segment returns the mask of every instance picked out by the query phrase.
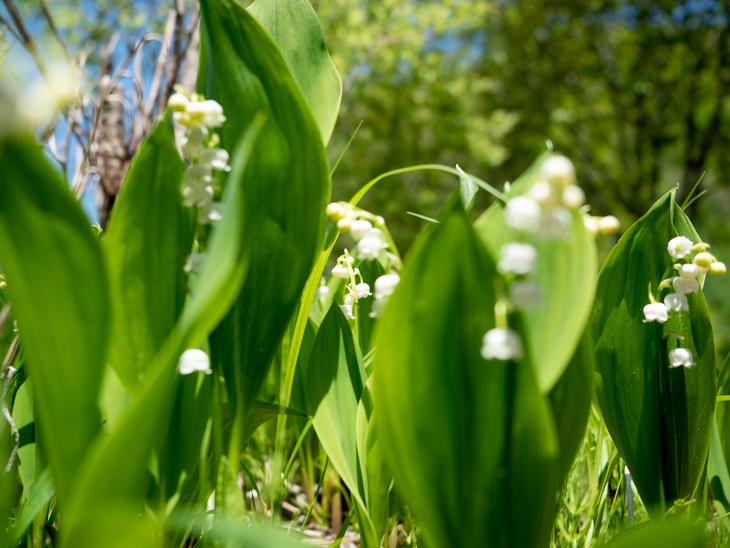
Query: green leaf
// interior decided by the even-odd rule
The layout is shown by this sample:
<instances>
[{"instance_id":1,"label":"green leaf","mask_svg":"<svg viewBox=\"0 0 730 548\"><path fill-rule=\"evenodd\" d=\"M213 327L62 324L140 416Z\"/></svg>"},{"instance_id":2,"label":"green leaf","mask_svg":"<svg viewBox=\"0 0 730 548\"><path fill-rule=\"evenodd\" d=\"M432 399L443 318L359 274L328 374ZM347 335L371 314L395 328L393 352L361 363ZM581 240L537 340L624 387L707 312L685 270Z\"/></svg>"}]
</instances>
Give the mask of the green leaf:
<instances>
[{"instance_id":1,"label":"green leaf","mask_svg":"<svg viewBox=\"0 0 730 548\"><path fill-rule=\"evenodd\" d=\"M101 424L97 400L107 348L110 310L107 274L101 249L78 202L44 156L39 146L28 138L11 137L0 140L0 261L7 277L9 292L20 330L35 394L36 417L43 427L39 429L53 473L59 497L63 502L70 497L72 484L87 449L98 432Z\"/></svg>"},{"instance_id":2,"label":"green leaf","mask_svg":"<svg viewBox=\"0 0 730 548\"><path fill-rule=\"evenodd\" d=\"M655 322L643 323L643 308L649 301L647 291L650 283L655 293L660 280L674 275L673 261L667 252L667 242L680 233L698 242L698 237L674 199L674 190L658 200L646 215L629 228L609 255L601 271L597 285L595 303L590 322L600 380L597 386L597 393L604 420L615 443L627 463L642 499L649 509L658 511L665 505L670 506L674 500L691 496L699 480L708 453L716 389L713 336L703 292L688 295L689 313L672 313L669 321L663 326ZM680 345L692 351L696 365L690 368L669 369L668 351L680 344L674 337L666 338L669 330L684 337Z\"/></svg>"},{"instance_id":3,"label":"green leaf","mask_svg":"<svg viewBox=\"0 0 730 548\"><path fill-rule=\"evenodd\" d=\"M557 474L561 484L566 477L583 440L589 416L593 391L593 374L595 367L595 359L590 334L586 332L580 342L573 357L561 377L549 393L548 398L550 403L557 432L559 452L557 464Z\"/></svg>"},{"instance_id":4,"label":"green leaf","mask_svg":"<svg viewBox=\"0 0 730 548\"><path fill-rule=\"evenodd\" d=\"M171 117L166 113L153 128L136 153L116 202L103 243L108 260L114 307L114 316L109 361L128 388L133 387L143 374L144 370L171 331L184 302L185 292L183 265L191 250L194 233L194 221L191 210L183 206L180 188L185 166L175 146Z\"/></svg>"},{"instance_id":5,"label":"green leaf","mask_svg":"<svg viewBox=\"0 0 730 548\"><path fill-rule=\"evenodd\" d=\"M660 546L664 548L706 548L709 539L703 524L692 523L687 521L673 520L664 520L664 521L645 523L628 529L621 533L605 546L612 548L645 548L649 546Z\"/></svg>"},{"instance_id":6,"label":"green leaf","mask_svg":"<svg viewBox=\"0 0 730 548\"><path fill-rule=\"evenodd\" d=\"M329 177L326 156L317 125L276 44L247 11L229 0L206 0L201 3L201 60L198 78L198 91L221 103L229 120L221 129L222 144L226 146L235 141L254 115L262 111L268 114L248 167L240 182L245 199L243 248L251 261L246 282L235 305L214 337L213 348L219 349L233 346L230 352L216 353L215 361L220 363L229 384L235 391L229 395L238 405L231 454L235 453L243 435L245 416L263 382L275 352L298 302L321 242L324 225L324 207L329 195Z\"/></svg>"},{"instance_id":7,"label":"green leaf","mask_svg":"<svg viewBox=\"0 0 730 548\"><path fill-rule=\"evenodd\" d=\"M12 532L13 542L19 542L35 518L49 502L55 491L53 485L50 469L46 468L27 493L26 501L21 508L16 517Z\"/></svg>"},{"instance_id":8,"label":"green leaf","mask_svg":"<svg viewBox=\"0 0 730 548\"><path fill-rule=\"evenodd\" d=\"M395 486L412 510L430 546L479 546L488 538L496 546L546 546L551 533L556 487L555 475L556 437L549 408L538 387L532 366L527 359L517 363L482 359L480 349L484 333L495 326L495 285L500 277L463 211L456 208L424 235L407 259L401 281L386 307L377 330L373 368L375 413L389 467L395 478ZM525 516L529 516L529 526L525 526Z\"/></svg>"},{"instance_id":9,"label":"green leaf","mask_svg":"<svg viewBox=\"0 0 730 548\"><path fill-rule=\"evenodd\" d=\"M325 144L329 141L337 119L342 95L342 84L340 76L327 50L321 25L309 0L257 0L246 8L275 41L299 87L319 127L322 139Z\"/></svg>"},{"instance_id":10,"label":"green leaf","mask_svg":"<svg viewBox=\"0 0 730 548\"><path fill-rule=\"evenodd\" d=\"M147 464L150 453L160 440L160 433L166 431L172 409L172 401L179 378L175 366L182 352L205 338L223 316L237 296L246 273L247 263L242 244L243 189L240 183L261 127L262 119L257 117L242 138L234 154L229 185L225 189L223 200L224 217L215 227L211 236L208 255L197 282L178 322L149 367L135 400L110 433L99 438L85 462L84 471L79 479L71 507L67 509L64 546L82 546L74 540L87 534L86 508L108 504L124 504L144 494L147 484Z\"/></svg>"},{"instance_id":11,"label":"green leaf","mask_svg":"<svg viewBox=\"0 0 730 548\"><path fill-rule=\"evenodd\" d=\"M728 470L718 428L717 421L714 421L707 467L707 475L708 483L712 497L712 504L716 512L721 516L720 520L726 529L726 533L730 533L730 474ZM726 405L722 403L718 405Z\"/></svg>"},{"instance_id":12,"label":"green leaf","mask_svg":"<svg viewBox=\"0 0 730 548\"><path fill-rule=\"evenodd\" d=\"M534 238L527 240L536 248L538 255L537 271L529 278L542 289L543 301L542 306L529 310L523 317L530 345L536 352L533 357L542 393L547 393L559 379L574 354L590 312L597 269L597 251L592 238L585 229L582 214L574 210L572 230L567 238L558 240ZM499 256L500 250L505 243L519 239L514 231L506 225L503 214L504 206L496 201L475 223L475 228L494 256ZM537 159L528 170L511 185L508 198L524 194L539 178L539 168L548 155L544 154Z\"/></svg>"},{"instance_id":13,"label":"green leaf","mask_svg":"<svg viewBox=\"0 0 730 548\"><path fill-rule=\"evenodd\" d=\"M350 328L339 307L332 306L319 327L303 377L307 380L306 397L307 410L313 417L312 423L319 439L332 464L362 508L367 506L358 457L356 430L358 402L363 390L364 374Z\"/></svg>"}]
</instances>

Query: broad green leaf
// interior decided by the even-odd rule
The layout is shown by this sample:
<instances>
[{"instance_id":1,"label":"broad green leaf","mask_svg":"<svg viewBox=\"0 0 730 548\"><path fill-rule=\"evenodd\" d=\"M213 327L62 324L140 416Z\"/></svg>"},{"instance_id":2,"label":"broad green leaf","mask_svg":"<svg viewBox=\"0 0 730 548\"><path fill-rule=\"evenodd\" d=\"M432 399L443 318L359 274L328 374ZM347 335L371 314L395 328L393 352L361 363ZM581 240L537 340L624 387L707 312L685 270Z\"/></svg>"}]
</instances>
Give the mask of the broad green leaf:
<instances>
[{"instance_id":1,"label":"broad green leaf","mask_svg":"<svg viewBox=\"0 0 730 548\"><path fill-rule=\"evenodd\" d=\"M493 546L546 546L551 532L556 489L555 462L557 455L556 436L548 404L541 394L529 359L530 347L526 340L526 358L518 363L482 359L480 350L484 333L495 326L495 284L500 276L463 211L456 208L425 234L407 258L401 281L387 304L377 331L373 369L375 415L389 467L395 477L395 486L412 509L427 542L433 546L480 546L488 539ZM513 327L522 332L519 322Z\"/></svg>"},{"instance_id":2,"label":"broad green leaf","mask_svg":"<svg viewBox=\"0 0 730 548\"><path fill-rule=\"evenodd\" d=\"M319 328L312 349L307 367L302 374L307 384L306 391L307 410L313 417L312 424L323 447L335 469L342 478L354 497L363 508L367 507L362 480L357 449L356 422L358 402L363 390L364 374L355 346L350 328L339 307L332 306Z\"/></svg>"},{"instance_id":3,"label":"broad green leaf","mask_svg":"<svg viewBox=\"0 0 730 548\"><path fill-rule=\"evenodd\" d=\"M53 485L52 476L49 468L46 468L27 493L26 501L21 508L16 517L12 532L13 542L19 542L27 529L35 518L48 503L55 492Z\"/></svg>"},{"instance_id":4,"label":"broad green leaf","mask_svg":"<svg viewBox=\"0 0 730 548\"><path fill-rule=\"evenodd\" d=\"M376 324L376 319L370 317L374 300L374 295L364 299L359 299L357 303L357 338L362 354L368 353L372 345L372 339L374 328ZM386 273L379 261L369 260L362 260L357 266L361 273L363 280L370 285L371 292L374 292L374 284L376 279L380 276Z\"/></svg>"},{"instance_id":5,"label":"broad green leaf","mask_svg":"<svg viewBox=\"0 0 730 548\"><path fill-rule=\"evenodd\" d=\"M589 416L593 391L593 378L595 366L595 360L593 352L593 346L589 333L584 333L573 357L560 378L548 395L554 419L558 440L559 456L557 462L557 474L561 483L566 478L578 450L583 440Z\"/></svg>"},{"instance_id":6,"label":"broad green leaf","mask_svg":"<svg viewBox=\"0 0 730 548\"><path fill-rule=\"evenodd\" d=\"M0 261L7 277L8 288L27 358L27 366L33 381L38 422L44 425L40 432L53 473L59 497L63 502L69 498L73 481L86 450L100 429L100 416L97 400L107 348L110 310L107 273L101 249L78 202L44 156L39 146L29 138L10 137L0 140Z\"/></svg>"},{"instance_id":7,"label":"broad green leaf","mask_svg":"<svg viewBox=\"0 0 730 548\"><path fill-rule=\"evenodd\" d=\"M329 194L329 177L326 156L317 125L276 44L247 11L230 0L204 0L201 4L201 59L198 77L198 91L221 103L228 120L221 130L222 145L230 146L257 113L264 112L268 115L247 168L240 182L245 199L243 240L241 244L250 260L250 267L241 294L220 328L221 333L213 347L217 349L231 347L231 351L215 357L235 391L229 395L238 405L231 450L235 454L243 432L246 412L255 399L290 318L296 307L322 239L324 224L324 206Z\"/></svg>"},{"instance_id":8,"label":"broad green leaf","mask_svg":"<svg viewBox=\"0 0 730 548\"><path fill-rule=\"evenodd\" d=\"M379 547L381 539L386 531L389 514L389 494L392 481L392 477L386 466L381 432L375 420L372 395L372 376L367 382L358 405L356 424L357 447L360 467L362 471L364 495L367 502L367 516L360 520L361 530L371 524L373 540L368 539L368 546Z\"/></svg>"},{"instance_id":9,"label":"broad green leaf","mask_svg":"<svg viewBox=\"0 0 730 548\"><path fill-rule=\"evenodd\" d=\"M689 312L673 313L664 327L656 322L644 323L643 308L649 301L647 292L650 284L656 295L659 281L674 275L673 262L667 251L667 241L681 233L696 242L698 238L684 214L674 201L674 190L658 200L646 215L629 228L609 255L600 273L590 323L599 375L597 394L603 417L613 439L627 464L644 503L653 511L671 505L672 501L693 495L708 453L716 390L713 338L707 307L702 293L688 295ZM680 345L692 351L696 365L690 368L668 368L668 351L679 344L675 337L667 335L670 331L684 337Z\"/></svg>"},{"instance_id":10,"label":"broad green leaf","mask_svg":"<svg viewBox=\"0 0 730 548\"><path fill-rule=\"evenodd\" d=\"M597 270L597 252L592 238L585 229L581 213L572 212L574 226L566 239L552 239L530 238L529 242L537 248L538 258L537 272L528 278L538 284L542 291L543 305L529 311L522 316L531 347L536 350L534 358L539 383L543 393L547 393L559 379L574 353L590 312ZM519 239L514 231L505 224L503 212L504 206L497 201L475 222L475 228L493 255L498 257L503 244ZM539 179L539 168L548 154L544 154L537 159L530 168L511 185L507 198L523 194Z\"/></svg>"},{"instance_id":11,"label":"broad green leaf","mask_svg":"<svg viewBox=\"0 0 730 548\"><path fill-rule=\"evenodd\" d=\"M116 202L103 243L108 260L114 308L109 361L128 388L133 387L144 373L143 369L150 361L171 331L184 302L185 293L183 265L191 250L194 233L194 222L190 208L184 208L180 191L185 166L175 146L171 117L167 113L153 128L136 153Z\"/></svg>"},{"instance_id":12,"label":"broad green leaf","mask_svg":"<svg viewBox=\"0 0 730 548\"><path fill-rule=\"evenodd\" d=\"M342 84L340 76L327 50L321 25L309 0L257 0L246 8L275 41L302 93L319 127L322 139L325 144L329 141L338 115L342 93Z\"/></svg>"},{"instance_id":13,"label":"broad green leaf","mask_svg":"<svg viewBox=\"0 0 730 548\"><path fill-rule=\"evenodd\" d=\"M707 466L707 479L712 497L712 504L715 510L721 517L720 519L726 529L726 533L730 533L730 474L728 471L716 419L713 423L713 427ZM725 405L723 402L717 405Z\"/></svg>"},{"instance_id":14,"label":"broad green leaf","mask_svg":"<svg viewBox=\"0 0 730 548\"><path fill-rule=\"evenodd\" d=\"M192 294L172 332L150 365L134 402L108 435L104 435L96 442L84 464L84 471L79 479L71 507L67 510L64 546L81 546L74 540L86 534L85 508L102 504L125 503L145 493L147 482L147 462L152 449L159 444L161 432L167 431L177 380L176 363L183 351L205 338L227 311L238 293L246 273L247 261L242 245L243 188L240 184L261 125L261 119L257 118L242 137L233 157L230 183L225 190L223 200L224 218L215 227L211 235L208 256Z\"/></svg>"},{"instance_id":15,"label":"broad green leaf","mask_svg":"<svg viewBox=\"0 0 730 548\"><path fill-rule=\"evenodd\" d=\"M703 548L707 546L709 539L704 525L688 521L674 520L668 519L664 521L646 523L627 529L604 546L612 548L645 548L651 546L666 548Z\"/></svg>"},{"instance_id":16,"label":"broad green leaf","mask_svg":"<svg viewBox=\"0 0 730 548\"><path fill-rule=\"evenodd\" d=\"M241 519L237 515L225 513L201 514L190 512L177 512L168 519L166 524L169 528L186 534L191 530L202 537L201 547L217 546L221 543L226 546L234 546L244 548L301 548L308 545L303 543L301 538L283 528L278 528L268 523L254 520L251 524ZM220 468L229 468L227 465Z\"/></svg>"}]
</instances>

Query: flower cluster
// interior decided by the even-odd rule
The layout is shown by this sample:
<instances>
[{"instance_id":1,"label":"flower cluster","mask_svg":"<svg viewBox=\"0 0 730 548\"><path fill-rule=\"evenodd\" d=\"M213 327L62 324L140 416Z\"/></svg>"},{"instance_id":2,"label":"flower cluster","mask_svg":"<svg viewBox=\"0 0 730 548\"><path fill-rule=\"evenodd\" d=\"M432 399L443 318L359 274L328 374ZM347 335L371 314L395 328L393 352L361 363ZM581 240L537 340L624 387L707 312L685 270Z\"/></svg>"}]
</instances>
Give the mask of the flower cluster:
<instances>
[{"instance_id":1,"label":"flower cluster","mask_svg":"<svg viewBox=\"0 0 730 548\"><path fill-rule=\"evenodd\" d=\"M581 188L575 184L575 171L572 162L564 156L552 155L543 162L538 180L532 184L526 194L511 198L505 205L504 214L505 223L517 233L516 241L508 242L501 248L497 267L501 274L510 275L509 306L518 309L532 308L542 305L542 291L535 283L528 281L527 276L536 270L538 262L537 248L524 240L530 236L546 239L558 239L566 237L570 232L573 221L571 210L578 210L584 205L585 196ZM504 320L505 326L500 326L487 332L484 337L481 353L485 359L518 360L522 355L522 346L518 334L507 328Z\"/></svg>"},{"instance_id":2,"label":"flower cluster","mask_svg":"<svg viewBox=\"0 0 730 548\"><path fill-rule=\"evenodd\" d=\"M226 121L221 105L215 101L206 99L200 95L178 88L167 103L174 112L174 120L186 128L181 150L190 163L186 171L182 187L183 202L186 207L199 207L199 223L206 224L218 221L222 218L220 203L213 201L218 188L214 180L213 171L229 171L229 156L226 150L217 147L220 138L210 130L220 127Z\"/></svg>"},{"instance_id":3,"label":"flower cluster","mask_svg":"<svg viewBox=\"0 0 730 548\"><path fill-rule=\"evenodd\" d=\"M667 294L662 302L658 302L651 291L649 291L649 303L643 307L644 323L652 322L665 323L672 313L689 312L689 306L687 295L691 293L697 293L699 289L698 276L708 272L713 275L723 275L726 271L726 266L706 250L710 247L704 242L695 243L685 236L677 236L668 241L667 250L671 258L677 261L674 265L677 275L661 281L659 285L659 290L671 287L674 291ZM675 348L669 352L670 367L689 367L695 364L691 350L684 348Z\"/></svg>"},{"instance_id":4,"label":"flower cluster","mask_svg":"<svg viewBox=\"0 0 730 548\"><path fill-rule=\"evenodd\" d=\"M356 310L355 305L359 300L374 297L370 314L373 318L380 315L389 297L393 292L400 279L396 269L400 267L400 258L390 249L391 245L384 219L369 212L355 207L347 202L334 202L327 205L326 215L335 222L339 231L350 235L356 241L357 257L361 260L380 260L390 273L382 275L375 280L373 293L370 287L363 279L358 268L354 267L355 259L346 248L331 271L333 277L346 280L344 301L341 308L348 319L355 320Z\"/></svg>"}]
</instances>

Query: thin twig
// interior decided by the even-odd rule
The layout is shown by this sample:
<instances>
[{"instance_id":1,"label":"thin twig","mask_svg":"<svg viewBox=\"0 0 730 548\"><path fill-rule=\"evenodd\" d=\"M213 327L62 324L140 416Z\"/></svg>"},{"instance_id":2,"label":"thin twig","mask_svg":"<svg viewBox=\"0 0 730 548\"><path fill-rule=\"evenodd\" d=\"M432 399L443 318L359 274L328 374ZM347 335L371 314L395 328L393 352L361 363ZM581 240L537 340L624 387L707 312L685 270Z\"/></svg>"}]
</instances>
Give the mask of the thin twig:
<instances>
[{"instance_id":1,"label":"thin twig","mask_svg":"<svg viewBox=\"0 0 730 548\"><path fill-rule=\"evenodd\" d=\"M68 50L67 45L60 33L53 19L47 4L45 0L39 0L40 7L44 17L54 36L58 42L67 61L71 62L72 60Z\"/></svg>"},{"instance_id":2,"label":"thin twig","mask_svg":"<svg viewBox=\"0 0 730 548\"><path fill-rule=\"evenodd\" d=\"M9 386L17 371L11 364L14 360L18 350L19 342L19 336L15 334L8 351L3 361L2 368L2 375L4 378L4 383L1 402L2 412L6 420L10 427L14 437L14 446L12 450L7 464L5 468L5 473L8 473L11 469L19 448L20 442L20 436L19 431L13 419L7 404L7 394L9 390Z\"/></svg>"},{"instance_id":3,"label":"thin twig","mask_svg":"<svg viewBox=\"0 0 730 548\"><path fill-rule=\"evenodd\" d=\"M2 0L9 14L15 25L15 29L20 38L21 41L26 49L32 56L41 73L45 76L47 71L34 40L26 29L22 16L12 0Z\"/></svg>"}]
</instances>

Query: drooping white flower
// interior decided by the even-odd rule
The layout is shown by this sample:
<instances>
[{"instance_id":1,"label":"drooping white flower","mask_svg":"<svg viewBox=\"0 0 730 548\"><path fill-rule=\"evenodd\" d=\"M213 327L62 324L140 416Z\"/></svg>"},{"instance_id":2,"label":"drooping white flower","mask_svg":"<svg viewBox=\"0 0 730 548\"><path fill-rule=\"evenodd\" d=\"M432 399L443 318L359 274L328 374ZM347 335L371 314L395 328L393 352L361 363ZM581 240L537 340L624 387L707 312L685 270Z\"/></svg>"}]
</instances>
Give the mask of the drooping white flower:
<instances>
[{"instance_id":1,"label":"drooping white flower","mask_svg":"<svg viewBox=\"0 0 730 548\"><path fill-rule=\"evenodd\" d=\"M222 219L222 203L210 201L200 206L199 219L198 218L199 223L204 225L217 222Z\"/></svg>"},{"instance_id":2,"label":"drooping white flower","mask_svg":"<svg viewBox=\"0 0 730 548\"><path fill-rule=\"evenodd\" d=\"M373 227L372 223L367 220L359 219L351 222L350 228L350 233L354 240L358 241L367 236Z\"/></svg>"},{"instance_id":3,"label":"drooping white flower","mask_svg":"<svg viewBox=\"0 0 730 548\"><path fill-rule=\"evenodd\" d=\"M323 284L319 286L318 287L316 291L316 296L320 299L324 299L328 298L331 292L330 291L329 286Z\"/></svg>"},{"instance_id":4,"label":"drooping white flower","mask_svg":"<svg viewBox=\"0 0 730 548\"><path fill-rule=\"evenodd\" d=\"M583 191L579 186L571 184L564 189L562 193L562 201L565 206L570 209L579 209L585 202L585 195Z\"/></svg>"},{"instance_id":5,"label":"drooping white flower","mask_svg":"<svg viewBox=\"0 0 730 548\"><path fill-rule=\"evenodd\" d=\"M683 236L678 236L669 240L667 249L670 255L673 259L682 259L690 253L694 244L691 240Z\"/></svg>"},{"instance_id":6,"label":"drooping white flower","mask_svg":"<svg viewBox=\"0 0 730 548\"><path fill-rule=\"evenodd\" d=\"M522 343L518 334L514 330L503 328L494 328L486 332L483 338L483 344L481 350L481 354L484 359L489 360L495 359L504 361L511 360L517 361L521 359L523 354Z\"/></svg>"},{"instance_id":7,"label":"drooping white flower","mask_svg":"<svg viewBox=\"0 0 730 548\"><path fill-rule=\"evenodd\" d=\"M556 202L554 190L552 185L546 181L541 180L534 183L527 192L527 196L544 206L549 206Z\"/></svg>"},{"instance_id":8,"label":"drooping white flower","mask_svg":"<svg viewBox=\"0 0 730 548\"><path fill-rule=\"evenodd\" d=\"M187 106L186 111L194 125L202 125L211 128L219 127L225 122L226 118L223 114L222 106L217 102L213 100L207 100L203 101L192 101Z\"/></svg>"},{"instance_id":9,"label":"drooping white flower","mask_svg":"<svg viewBox=\"0 0 730 548\"><path fill-rule=\"evenodd\" d=\"M201 207L211 202L215 191L213 186L209 184L196 182L196 183L185 182L182 188L183 203L186 207L199 206Z\"/></svg>"},{"instance_id":10,"label":"drooping white flower","mask_svg":"<svg viewBox=\"0 0 730 548\"><path fill-rule=\"evenodd\" d=\"M680 264L678 271L680 277L689 279L693 279L699 274L699 270L697 266L692 263L687 264Z\"/></svg>"},{"instance_id":11,"label":"drooping white flower","mask_svg":"<svg viewBox=\"0 0 730 548\"><path fill-rule=\"evenodd\" d=\"M339 279L343 279L345 280L350 278L352 274L352 269L340 264L338 264L333 267L331 272L334 277Z\"/></svg>"},{"instance_id":12,"label":"drooping white flower","mask_svg":"<svg viewBox=\"0 0 730 548\"><path fill-rule=\"evenodd\" d=\"M699 288L699 284L697 280L693 278L684 278L679 276L672 279L672 284L676 293L686 294L691 293L697 293Z\"/></svg>"},{"instance_id":13,"label":"drooping white flower","mask_svg":"<svg viewBox=\"0 0 730 548\"><path fill-rule=\"evenodd\" d=\"M387 245L384 241L376 237L368 235L359 240L357 248L359 256L362 258L372 260L377 259L381 251L385 249Z\"/></svg>"},{"instance_id":14,"label":"drooping white flower","mask_svg":"<svg viewBox=\"0 0 730 548\"><path fill-rule=\"evenodd\" d=\"M645 323L655 321L659 323L665 323L668 319L668 307L663 303L649 303L643 307L644 318L643 322Z\"/></svg>"},{"instance_id":15,"label":"drooping white flower","mask_svg":"<svg viewBox=\"0 0 730 548\"><path fill-rule=\"evenodd\" d=\"M666 308L670 311L689 311L688 301L686 295L682 293L671 293L666 295L663 301Z\"/></svg>"},{"instance_id":16,"label":"drooping white flower","mask_svg":"<svg viewBox=\"0 0 730 548\"><path fill-rule=\"evenodd\" d=\"M392 273L379 276L374 283L374 295L376 300L382 300L390 296L394 291L400 280L398 273Z\"/></svg>"},{"instance_id":17,"label":"drooping white flower","mask_svg":"<svg viewBox=\"0 0 730 548\"><path fill-rule=\"evenodd\" d=\"M502 273L527 274L531 272L536 268L537 262L537 251L532 245L525 243L513 242L504 245L501 250L498 266L498 270Z\"/></svg>"},{"instance_id":18,"label":"drooping white flower","mask_svg":"<svg viewBox=\"0 0 730 548\"><path fill-rule=\"evenodd\" d=\"M508 226L514 229L522 232L533 233L539 229L541 214L540 205L532 198L525 196L519 196L509 200L506 205L504 210L505 220Z\"/></svg>"},{"instance_id":19,"label":"drooping white flower","mask_svg":"<svg viewBox=\"0 0 730 548\"><path fill-rule=\"evenodd\" d=\"M227 151L221 148L207 148L200 153L199 163L203 165L209 166L216 170L223 171L230 171L230 166L228 165L229 155Z\"/></svg>"},{"instance_id":20,"label":"drooping white flower","mask_svg":"<svg viewBox=\"0 0 730 548\"><path fill-rule=\"evenodd\" d=\"M669 367L674 368L683 366L684 367L690 367L694 365L693 356L691 350L684 348L679 347L674 349L669 352L669 360L670 362Z\"/></svg>"},{"instance_id":21,"label":"drooping white flower","mask_svg":"<svg viewBox=\"0 0 730 548\"><path fill-rule=\"evenodd\" d=\"M544 161L541 167L541 176L554 185L566 186L574 183L575 179L575 169L573 163L567 157L560 155L552 155Z\"/></svg>"},{"instance_id":22,"label":"drooping white flower","mask_svg":"<svg viewBox=\"0 0 730 548\"><path fill-rule=\"evenodd\" d=\"M339 306L348 320L354 320L355 318L353 310L354 299L352 295L349 294L344 297L344 304Z\"/></svg>"},{"instance_id":23,"label":"drooping white flower","mask_svg":"<svg viewBox=\"0 0 730 548\"><path fill-rule=\"evenodd\" d=\"M370 286L364 282L362 282L355 285L355 293L358 299L363 299L368 297L372 294L370 290Z\"/></svg>"},{"instance_id":24,"label":"drooping white flower","mask_svg":"<svg viewBox=\"0 0 730 548\"><path fill-rule=\"evenodd\" d=\"M620 222L618 218L612 215L608 215L610 216L605 216L598 219L598 228L602 235L610 235L616 233L620 228Z\"/></svg>"},{"instance_id":25,"label":"drooping white flower","mask_svg":"<svg viewBox=\"0 0 730 548\"><path fill-rule=\"evenodd\" d=\"M168 100L168 105L172 110L179 111L184 111L189 103L190 103L190 99L185 95L181 93L173 93Z\"/></svg>"},{"instance_id":26,"label":"drooping white flower","mask_svg":"<svg viewBox=\"0 0 730 548\"><path fill-rule=\"evenodd\" d=\"M569 211L562 207L557 207L542 211L540 221L538 236L544 238L562 238L568 234L572 225L572 217Z\"/></svg>"},{"instance_id":27,"label":"drooping white flower","mask_svg":"<svg viewBox=\"0 0 730 548\"><path fill-rule=\"evenodd\" d=\"M209 132L207 128L203 127L187 128L182 144L182 151L185 156L192 159L197 159L202 154L206 147L206 140Z\"/></svg>"},{"instance_id":28,"label":"drooping white flower","mask_svg":"<svg viewBox=\"0 0 730 548\"><path fill-rule=\"evenodd\" d=\"M518 280L513 282L510 288L510 300L512 305L518 309L525 309L536 308L542 305L543 301L542 291L538 285L534 283L525 281Z\"/></svg>"},{"instance_id":29,"label":"drooping white flower","mask_svg":"<svg viewBox=\"0 0 730 548\"><path fill-rule=\"evenodd\" d=\"M188 349L180 356L177 367L180 374L185 375L195 372L203 372L207 374L211 374L212 370L210 367L210 359L206 352L199 349Z\"/></svg>"}]
</instances>

